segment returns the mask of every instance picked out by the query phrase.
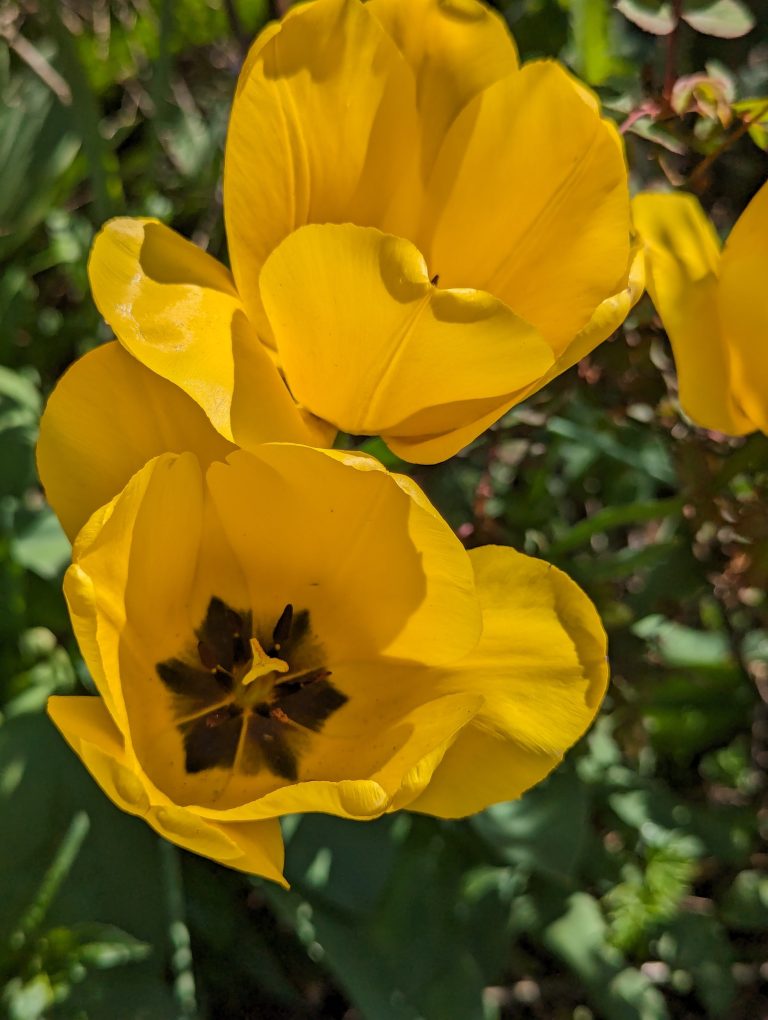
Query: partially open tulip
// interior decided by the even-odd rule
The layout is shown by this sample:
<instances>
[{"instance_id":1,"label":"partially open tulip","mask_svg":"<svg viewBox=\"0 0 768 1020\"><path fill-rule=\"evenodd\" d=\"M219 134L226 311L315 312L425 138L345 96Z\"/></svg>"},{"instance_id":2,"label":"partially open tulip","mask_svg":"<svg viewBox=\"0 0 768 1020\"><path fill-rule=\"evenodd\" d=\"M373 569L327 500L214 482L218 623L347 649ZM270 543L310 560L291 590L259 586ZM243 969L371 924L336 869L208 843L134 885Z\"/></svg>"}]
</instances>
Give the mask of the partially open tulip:
<instances>
[{"instance_id":1,"label":"partially open tulip","mask_svg":"<svg viewBox=\"0 0 768 1020\"><path fill-rule=\"evenodd\" d=\"M323 812L363 821L403 807L447 818L461 816L517 795L547 775L593 719L606 685L605 637L593 607L578 587L554 567L503 548L466 551L416 486L364 456L275 443L204 466L193 453L161 455L144 464L120 494L93 514L76 541L64 587L77 637L99 695L54 697L48 702L51 717L109 797L173 842L230 866L284 882L280 815L297 812Z\"/></svg>"},{"instance_id":2,"label":"partially open tulip","mask_svg":"<svg viewBox=\"0 0 768 1020\"><path fill-rule=\"evenodd\" d=\"M694 422L706 428L737 436L758 430L768 434L768 183L763 185L737 221L723 247L713 227L694 195L651 193L638 195L633 202L634 219L647 253L649 291L672 345L678 377L681 406Z\"/></svg>"},{"instance_id":3,"label":"partially open tulip","mask_svg":"<svg viewBox=\"0 0 768 1020\"><path fill-rule=\"evenodd\" d=\"M238 82L226 147L224 205L232 273L157 221L120 219L109 222L95 242L89 269L95 301L121 343L139 361L189 393L225 438L248 447L254 435L248 419L267 398L297 433L308 428L316 445L330 443L336 431L382 436L394 452L411 461L435 463L457 452L511 407L581 358L619 326L642 288L642 261L632 258L626 164L621 140L613 125L601 117L596 97L553 61L537 61L519 68L515 47L500 16L475 0L314 0L294 6L280 24L269 25L254 44ZM279 399L280 385L296 411Z\"/></svg>"}]
</instances>

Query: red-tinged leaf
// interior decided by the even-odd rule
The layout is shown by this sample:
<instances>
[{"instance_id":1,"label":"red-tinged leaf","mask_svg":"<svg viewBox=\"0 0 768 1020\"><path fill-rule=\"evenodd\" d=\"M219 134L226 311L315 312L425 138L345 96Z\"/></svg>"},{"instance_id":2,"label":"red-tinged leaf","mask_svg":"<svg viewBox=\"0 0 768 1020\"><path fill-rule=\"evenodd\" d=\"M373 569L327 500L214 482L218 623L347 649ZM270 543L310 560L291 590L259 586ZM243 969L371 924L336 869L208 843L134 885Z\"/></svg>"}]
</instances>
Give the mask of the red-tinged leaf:
<instances>
[{"instance_id":1,"label":"red-tinged leaf","mask_svg":"<svg viewBox=\"0 0 768 1020\"><path fill-rule=\"evenodd\" d=\"M644 117L632 124L627 130L649 141L656 143L665 149L677 155L684 155L687 150L686 145L662 124L656 123L649 117Z\"/></svg>"}]
</instances>

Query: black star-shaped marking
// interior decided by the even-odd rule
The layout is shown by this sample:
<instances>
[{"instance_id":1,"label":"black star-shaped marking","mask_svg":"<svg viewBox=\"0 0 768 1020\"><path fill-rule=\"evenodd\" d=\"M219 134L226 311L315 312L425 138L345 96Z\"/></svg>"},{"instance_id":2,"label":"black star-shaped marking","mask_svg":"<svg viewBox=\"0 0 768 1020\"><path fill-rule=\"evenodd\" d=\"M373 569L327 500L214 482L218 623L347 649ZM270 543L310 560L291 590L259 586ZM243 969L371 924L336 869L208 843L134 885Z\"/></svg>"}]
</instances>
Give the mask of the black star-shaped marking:
<instances>
[{"instance_id":1,"label":"black star-shaped marking","mask_svg":"<svg viewBox=\"0 0 768 1020\"><path fill-rule=\"evenodd\" d=\"M305 609L295 614L292 605L286 605L272 631L267 654L289 663L289 673L283 678L278 676L270 697L263 703L245 709L237 703L237 679L250 666L251 613L235 611L216 596L209 603L204 621L196 631L198 664L175 658L157 664L158 677L172 693L184 745L186 770L190 775L214 768L232 768L236 759L244 772L254 775L265 768L277 776L293 782L298 778L298 759L310 732L319 732L328 718L349 699L330 682L331 673L323 666L308 666L309 659L316 662L321 650L311 639L309 614Z\"/></svg>"}]
</instances>

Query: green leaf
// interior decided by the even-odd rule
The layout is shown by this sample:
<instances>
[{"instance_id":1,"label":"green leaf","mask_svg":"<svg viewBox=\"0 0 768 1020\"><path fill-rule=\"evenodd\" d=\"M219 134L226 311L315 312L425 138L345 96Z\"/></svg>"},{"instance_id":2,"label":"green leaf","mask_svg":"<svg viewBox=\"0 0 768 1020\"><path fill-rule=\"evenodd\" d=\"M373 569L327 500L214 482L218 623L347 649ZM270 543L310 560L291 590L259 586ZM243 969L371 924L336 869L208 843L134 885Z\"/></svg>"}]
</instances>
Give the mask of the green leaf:
<instances>
[{"instance_id":1,"label":"green leaf","mask_svg":"<svg viewBox=\"0 0 768 1020\"><path fill-rule=\"evenodd\" d=\"M681 513L684 501L681 497L672 499L639 501L621 506L617 505L606 507L570 528L566 536L553 544L548 552L554 558L588 543L594 535L631 524L660 519Z\"/></svg>"},{"instance_id":2,"label":"green leaf","mask_svg":"<svg viewBox=\"0 0 768 1020\"><path fill-rule=\"evenodd\" d=\"M11 495L20 497L35 480L34 447L37 436L37 426L41 405L41 395L31 376L0 367L0 443L3 453L0 463L0 496Z\"/></svg>"},{"instance_id":3,"label":"green leaf","mask_svg":"<svg viewBox=\"0 0 768 1020\"><path fill-rule=\"evenodd\" d=\"M676 135L672 129L662 122L655 121L650 117L642 117L634 122L629 129L631 133L659 145L668 151L678 155L685 155L687 148L686 144Z\"/></svg>"},{"instance_id":4,"label":"green leaf","mask_svg":"<svg viewBox=\"0 0 768 1020\"><path fill-rule=\"evenodd\" d=\"M667 35L675 28L675 19L672 4L665 2L653 2L653 0L618 0L616 7L627 19L645 31L657 35Z\"/></svg>"},{"instance_id":5,"label":"green leaf","mask_svg":"<svg viewBox=\"0 0 768 1020\"><path fill-rule=\"evenodd\" d=\"M768 930L768 875L755 870L749 870L739 873L726 893L722 905L722 916L730 927L740 931L754 931L763 932Z\"/></svg>"},{"instance_id":6,"label":"green leaf","mask_svg":"<svg viewBox=\"0 0 768 1020\"><path fill-rule=\"evenodd\" d=\"M634 428L616 428L610 431L599 431L590 425L584 425L562 417L552 417L547 424L548 431L552 435L571 440L598 454L623 464L666 484L676 485L677 479L667 448L658 440Z\"/></svg>"},{"instance_id":7,"label":"green leaf","mask_svg":"<svg viewBox=\"0 0 768 1020\"><path fill-rule=\"evenodd\" d=\"M734 954L724 929L714 917L701 914L684 913L677 917L667 928L658 941L659 956L673 968L687 971L691 974L696 994L706 1009L708 1016L714 1020L729 1016L736 992L736 986L731 970Z\"/></svg>"},{"instance_id":8,"label":"green leaf","mask_svg":"<svg viewBox=\"0 0 768 1020\"><path fill-rule=\"evenodd\" d=\"M137 939L113 925L92 922L84 924L78 924L63 930L76 943L71 951L72 958L87 968L106 970L119 966L144 960L152 954L152 946ZM48 933L49 940L54 933Z\"/></svg>"},{"instance_id":9,"label":"green leaf","mask_svg":"<svg viewBox=\"0 0 768 1020\"><path fill-rule=\"evenodd\" d=\"M0 256L6 258L25 241L71 184L64 174L72 166L81 144L70 126L69 115L48 86L29 70L25 69L13 76L0 92L0 178L4 182L0 194ZM50 56L48 52L39 54L44 61Z\"/></svg>"},{"instance_id":10,"label":"green leaf","mask_svg":"<svg viewBox=\"0 0 768 1020\"><path fill-rule=\"evenodd\" d=\"M287 894L271 886L264 890L280 912L290 916L312 959L322 961L367 1020L484 1020L483 989L500 978L512 932L507 922L509 907L500 901L500 885L472 882L467 874L472 857L467 854L465 825L448 825L417 817L402 816L384 820L391 826L390 837L400 844L392 867L387 869L384 887L374 878L378 893L374 902L363 893L365 909L361 912L355 896L341 891L346 877L351 891L361 888L361 879L370 874L368 861L350 851L344 858L346 864L327 882L322 875L334 875L333 862L337 850L344 855L344 844L363 846L354 832L380 825L379 837L387 837L380 823L349 824L347 837L335 848L326 840L320 865L315 857L309 868L309 880L294 880L294 892Z\"/></svg>"},{"instance_id":11,"label":"green leaf","mask_svg":"<svg viewBox=\"0 0 768 1020\"><path fill-rule=\"evenodd\" d=\"M570 896L564 913L545 928L542 937L545 946L563 960L588 990L590 997L610 1020L667 1020L669 1015L661 995L641 972L627 968L624 960L620 953L607 943L607 924L597 901L586 893L578 892Z\"/></svg>"},{"instance_id":12,"label":"green leaf","mask_svg":"<svg viewBox=\"0 0 768 1020\"><path fill-rule=\"evenodd\" d=\"M732 109L744 120L750 121L748 132L755 144L764 151L768 151L768 97L761 97L742 100L733 104Z\"/></svg>"},{"instance_id":13,"label":"green leaf","mask_svg":"<svg viewBox=\"0 0 768 1020\"><path fill-rule=\"evenodd\" d=\"M324 815L296 816L295 827L285 839L288 847L287 876L291 882L312 890L317 897L336 907L355 913L372 911L390 875L397 855L397 821L390 816L361 825L355 822Z\"/></svg>"},{"instance_id":14,"label":"green leaf","mask_svg":"<svg viewBox=\"0 0 768 1020\"><path fill-rule=\"evenodd\" d=\"M636 622L632 629L635 634L654 646L665 663L670 666L701 667L728 667L733 665L733 657L727 637L721 632L707 632L692 629L668 620L657 613Z\"/></svg>"},{"instance_id":15,"label":"green leaf","mask_svg":"<svg viewBox=\"0 0 768 1020\"><path fill-rule=\"evenodd\" d=\"M72 1009L86 1012L90 1020L136 1020L148 1016L174 1016L174 1004L166 978L167 954L165 899L156 836L145 824L114 807L44 715L23 715L0 724L0 811L4 829L14 837L0 841L0 944L11 935L33 897L75 812L84 810L90 820L90 830L68 875L47 910L48 923L55 929L77 930L83 924L108 923L153 948L152 954L128 967L92 972L84 982L67 989Z\"/></svg>"},{"instance_id":16,"label":"green leaf","mask_svg":"<svg viewBox=\"0 0 768 1020\"><path fill-rule=\"evenodd\" d=\"M523 865L533 872L540 872L559 879L573 876L586 846L591 793L572 768L562 767L550 776L546 782L524 794L519 800L495 805L472 818L471 825L506 862Z\"/></svg>"},{"instance_id":17,"label":"green leaf","mask_svg":"<svg viewBox=\"0 0 768 1020\"><path fill-rule=\"evenodd\" d=\"M755 19L748 7L739 0L686 0L681 15L682 19L693 28L700 33L721 38L738 38L751 31L755 24Z\"/></svg>"},{"instance_id":18,"label":"green leaf","mask_svg":"<svg viewBox=\"0 0 768 1020\"><path fill-rule=\"evenodd\" d=\"M71 546L57 519L51 510L47 508L24 521L17 518L17 530L11 544L11 555L15 562L26 569L31 570L44 579L53 579L59 576L70 559Z\"/></svg>"},{"instance_id":19,"label":"green leaf","mask_svg":"<svg viewBox=\"0 0 768 1020\"><path fill-rule=\"evenodd\" d=\"M622 64L613 56L614 50L610 37L611 7L609 0L571 0L570 11L574 45L574 68L586 81L593 85L600 85L609 77L622 69Z\"/></svg>"}]
</instances>

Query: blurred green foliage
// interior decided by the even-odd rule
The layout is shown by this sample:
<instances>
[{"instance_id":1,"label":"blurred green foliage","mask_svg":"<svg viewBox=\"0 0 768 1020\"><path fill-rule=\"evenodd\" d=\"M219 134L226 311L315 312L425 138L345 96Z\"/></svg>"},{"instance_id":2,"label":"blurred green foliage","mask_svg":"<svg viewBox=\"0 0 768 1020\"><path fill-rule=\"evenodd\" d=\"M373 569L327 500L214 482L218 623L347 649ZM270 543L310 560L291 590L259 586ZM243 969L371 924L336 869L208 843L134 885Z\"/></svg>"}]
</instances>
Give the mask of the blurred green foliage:
<instances>
[{"instance_id":1,"label":"blurred green foliage","mask_svg":"<svg viewBox=\"0 0 768 1020\"><path fill-rule=\"evenodd\" d=\"M602 717L561 769L523 798L455 824L404 814L361 825L315 815L285 820L290 893L176 850L108 803L43 714L46 697L90 685L73 641L59 584L70 549L36 482L33 450L43 398L68 362L108 336L87 294L86 259L93 232L116 210L157 216L224 258L220 179L228 106L245 46L269 15L265 0L21 0L0 5L0 361L0 818L0 1007L11 1020L173 1018L331 1020L593 1020L756 1020L768 1016L768 854L765 847L768 693L768 438L732 441L694 429L677 413L669 351L646 298L618 337L523 406L448 466L406 469L375 440L366 445L390 464L413 472L467 543L506 542L560 565L595 598L610 634L614 681ZM557 55L594 86L625 129L635 186L662 178L694 187L725 230L766 175L764 98L768 93L765 2L688 3L673 52L660 31L676 7L644 0L536 0L501 2L523 56Z\"/></svg>"}]
</instances>

